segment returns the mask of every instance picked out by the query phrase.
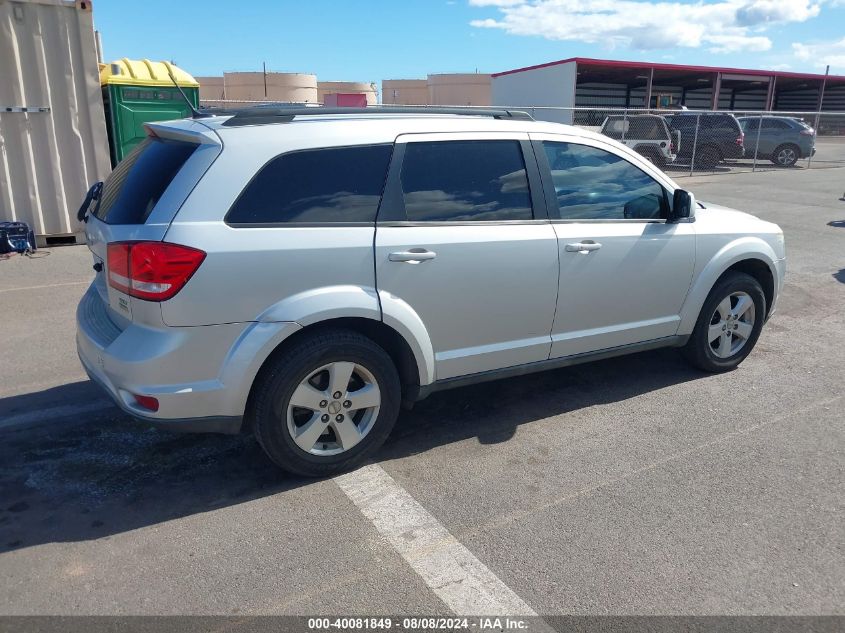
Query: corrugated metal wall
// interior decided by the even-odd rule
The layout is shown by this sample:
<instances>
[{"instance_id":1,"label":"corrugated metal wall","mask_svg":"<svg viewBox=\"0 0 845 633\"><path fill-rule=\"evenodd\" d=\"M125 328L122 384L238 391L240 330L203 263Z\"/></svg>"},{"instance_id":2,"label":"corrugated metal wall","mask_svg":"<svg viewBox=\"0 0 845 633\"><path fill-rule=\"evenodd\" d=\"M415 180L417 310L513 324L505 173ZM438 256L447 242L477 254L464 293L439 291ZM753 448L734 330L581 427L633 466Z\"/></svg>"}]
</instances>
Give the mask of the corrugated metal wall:
<instances>
[{"instance_id":1,"label":"corrugated metal wall","mask_svg":"<svg viewBox=\"0 0 845 633\"><path fill-rule=\"evenodd\" d=\"M23 2L0 0L0 151L0 220L26 221L41 236L71 234L82 230L74 216L90 184L106 177L110 170L108 145L96 54L91 3L84 0L30 0ZM49 107L49 112L7 112L6 107Z\"/></svg>"}]
</instances>

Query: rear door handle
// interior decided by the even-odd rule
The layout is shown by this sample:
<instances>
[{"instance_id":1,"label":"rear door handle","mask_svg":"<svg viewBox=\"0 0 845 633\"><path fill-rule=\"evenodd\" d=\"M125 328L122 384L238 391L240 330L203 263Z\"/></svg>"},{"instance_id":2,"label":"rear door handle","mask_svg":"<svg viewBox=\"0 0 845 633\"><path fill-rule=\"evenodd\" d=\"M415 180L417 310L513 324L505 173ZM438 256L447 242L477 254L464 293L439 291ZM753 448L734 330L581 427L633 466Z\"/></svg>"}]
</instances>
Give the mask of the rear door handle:
<instances>
[{"instance_id":1,"label":"rear door handle","mask_svg":"<svg viewBox=\"0 0 845 633\"><path fill-rule=\"evenodd\" d=\"M565 252L571 252L586 253L598 250L602 247L601 243L586 241L587 242L571 243L565 245Z\"/></svg>"},{"instance_id":2,"label":"rear door handle","mask_svg":"<svg viewBox=\"0 0 845 633\"><path fill-rule=\"evenodd\" d=\"M388 259L392 262L401 262L414 264L418 264L429 260L433 260L436 256L436 252L421 248L413 248L407 251L396 252L390 253Z\"/></svg>"}]
</instances>

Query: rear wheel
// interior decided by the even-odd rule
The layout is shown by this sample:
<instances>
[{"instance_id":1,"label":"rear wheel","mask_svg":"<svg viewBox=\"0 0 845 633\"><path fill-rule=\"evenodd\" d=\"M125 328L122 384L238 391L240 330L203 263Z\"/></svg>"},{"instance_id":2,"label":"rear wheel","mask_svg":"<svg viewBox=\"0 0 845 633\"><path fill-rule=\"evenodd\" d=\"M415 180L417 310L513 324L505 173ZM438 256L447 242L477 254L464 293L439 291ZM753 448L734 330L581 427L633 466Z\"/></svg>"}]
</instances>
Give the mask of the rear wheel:
<instances>
[{"instance_id":1,"label":"rear wheel","mask_svg":"<svg viewBox=\"0 0 845 633\"><path fill-rule=\"evenodd\" d=\"M388 354L371 340L352 331L338 330L323 333L302 341L274 361L258 380L253 397L252 415L255 435L268 456L284 470L303 476L328 476L354 467L362 462L382 444L394 426L399 410L401 390L397 372Z\"/></svg>"},{"instance_id":2,"label":"rear wheel","mask_svg":"<svg viewBox=\"0 0 845 633\"><path fill-rule=\"evenodd\" d=\"M698 368L710 372L724 372L736 368L751 352L759 336L766 313L766 302L764 292L756 279L744 273L732 272L723 277L711 291L703 306L694 330L683 351L687 359Z\"/></svg>"},{"instance_id":3,"label":"rear wheel","mask_svg":"<svg viewBox=\"0 0 845 633\"><path fill-rule=\"evenodd\" d=\"M775 164L782 167L790 167L794 165L800 156L800 151L798 147L792 144L784 144L777 147L772 154L771 161Z\"/></svg>"}]
</instances>

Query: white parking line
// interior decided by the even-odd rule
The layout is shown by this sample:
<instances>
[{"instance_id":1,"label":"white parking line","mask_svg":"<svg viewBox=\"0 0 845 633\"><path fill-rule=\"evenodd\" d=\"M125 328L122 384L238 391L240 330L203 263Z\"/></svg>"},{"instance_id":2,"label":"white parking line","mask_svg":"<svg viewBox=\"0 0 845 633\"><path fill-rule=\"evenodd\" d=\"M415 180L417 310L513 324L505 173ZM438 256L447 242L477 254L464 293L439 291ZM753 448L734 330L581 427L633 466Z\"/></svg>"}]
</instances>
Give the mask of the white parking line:
<instances>
[{"instance_id":1,"label":"white parking line","mask_svg":"<svg viewBox=\"0 0 845 633\"><path fill-rule=\"evenodd\" d=\"M7 292L28 290L32 290L70 286L81 285L87 285L91 283L89 279L88 281L66 282L53 284L39 285L24 287L17 287L0 289L0 293Z\"/></svg>"},{"instance_id":2,"label":"white parking line","mask_svg":"<svg viewBox=\"0 0 845 633\"><path fill-rule=\"evenodd\" d=\"M335 482L444 603L457 615L466 616L486 615L493 616L533 616L537 615L529 606L448 532L449 531L378 465L368 465L356 471L336 477Z\"/></svg>"},{"instance_id":3,"label":"white parking line","mask_svg":"<svg viewBox=\"0 0 845 633\"><path fill-rule=\"evenodd\" d=\"M108 401L101 400L84 404L63 405L20 414L0 419L0 430L31 426L51 421L55 419L90 413L114 407L114 404Z\"/></svg>"}]
</instances>

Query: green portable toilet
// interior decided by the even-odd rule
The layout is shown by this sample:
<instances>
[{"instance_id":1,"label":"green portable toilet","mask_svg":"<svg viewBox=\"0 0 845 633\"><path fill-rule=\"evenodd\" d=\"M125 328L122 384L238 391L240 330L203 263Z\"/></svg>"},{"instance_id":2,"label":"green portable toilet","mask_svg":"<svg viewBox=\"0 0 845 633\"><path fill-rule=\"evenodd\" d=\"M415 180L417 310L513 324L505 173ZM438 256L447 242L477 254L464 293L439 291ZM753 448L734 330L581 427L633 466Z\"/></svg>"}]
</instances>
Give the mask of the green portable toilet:
<instances>
[{"instance_id":1,"label":"green portable toilet","mask_svg":"<svg viewBox=\"0 0 845 633\"><path fill-rule=\"evenodd\" d=\"M191 75L168 62L152 62L148 60L131 60L125 58L108 64L100 64L100 79L105 110L112 165L116 165L137 144L145 138L144 123L189 117L192 112L169 76L171 72L184 93L195 107L199 107L199 85Z\"/></svg>"}]
</instances>

